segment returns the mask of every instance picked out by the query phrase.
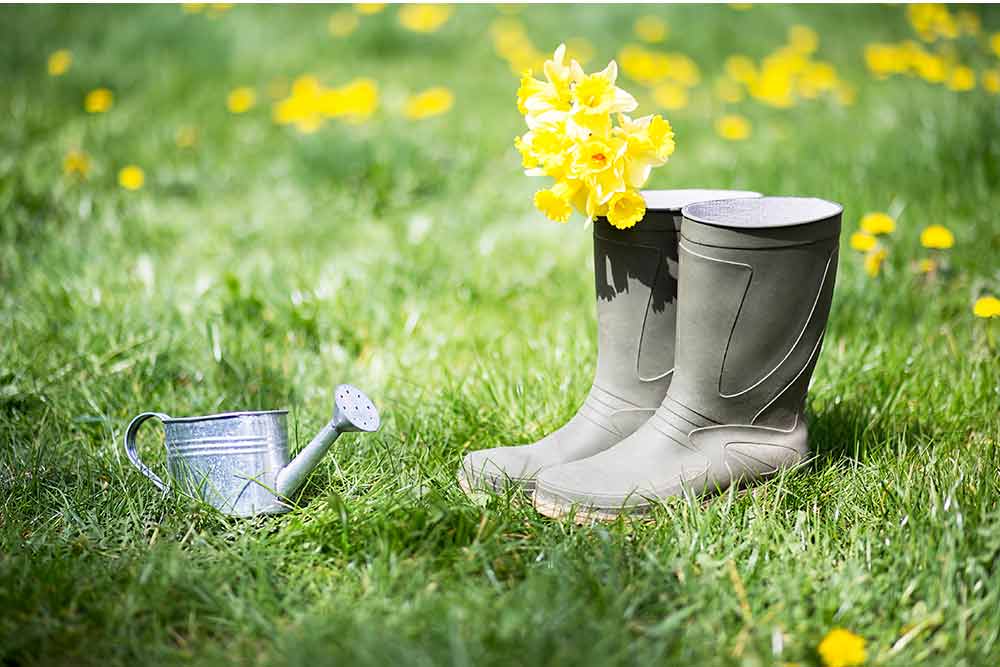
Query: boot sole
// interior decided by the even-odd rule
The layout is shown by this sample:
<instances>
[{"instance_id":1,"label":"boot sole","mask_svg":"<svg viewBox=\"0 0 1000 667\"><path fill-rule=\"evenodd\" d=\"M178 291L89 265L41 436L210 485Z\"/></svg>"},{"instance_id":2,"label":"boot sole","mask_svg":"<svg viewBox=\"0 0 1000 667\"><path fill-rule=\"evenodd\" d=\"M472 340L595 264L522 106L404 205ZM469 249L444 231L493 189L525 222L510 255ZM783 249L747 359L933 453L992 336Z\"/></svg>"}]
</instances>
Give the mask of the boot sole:
<instances>
[{"instance_id":1,"label":"boot sole","mask_svg":"<svg viewBox=\"0 0 1000 667\"><path fill-rule=\"evenodd\" d=\"M499 479L483 476L471 482L461 473L457 478L459 487L467 496L471 496L478 492L484 492L496 494L503 494L510 488L519 489L526 497L531 498L535 489L535 479L523 480Z\"/></svg>"}]
</instances>

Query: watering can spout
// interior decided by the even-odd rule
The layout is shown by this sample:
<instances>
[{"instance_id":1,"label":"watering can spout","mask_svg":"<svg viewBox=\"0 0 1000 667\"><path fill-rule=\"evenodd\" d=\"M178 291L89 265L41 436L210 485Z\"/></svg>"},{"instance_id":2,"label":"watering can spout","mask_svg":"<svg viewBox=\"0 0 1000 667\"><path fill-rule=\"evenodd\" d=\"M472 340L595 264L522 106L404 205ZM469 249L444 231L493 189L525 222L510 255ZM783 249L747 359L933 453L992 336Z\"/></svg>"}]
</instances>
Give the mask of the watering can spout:
<instances>
[{"instance_id":1,"label":"watering can spout","mask_svg":"<svg viewBox=\"0 0 1000 667\"><path fill-rule=\"evenodd\" d=\"M276 491L279 496L287 497L295 493L342 432L374 432L380 427L380 417L375 407L365 394L352 385L342 384L335 389L335 404L332 418L310 442L279 473L276 480Z\"/></svg>"}]
</instances>

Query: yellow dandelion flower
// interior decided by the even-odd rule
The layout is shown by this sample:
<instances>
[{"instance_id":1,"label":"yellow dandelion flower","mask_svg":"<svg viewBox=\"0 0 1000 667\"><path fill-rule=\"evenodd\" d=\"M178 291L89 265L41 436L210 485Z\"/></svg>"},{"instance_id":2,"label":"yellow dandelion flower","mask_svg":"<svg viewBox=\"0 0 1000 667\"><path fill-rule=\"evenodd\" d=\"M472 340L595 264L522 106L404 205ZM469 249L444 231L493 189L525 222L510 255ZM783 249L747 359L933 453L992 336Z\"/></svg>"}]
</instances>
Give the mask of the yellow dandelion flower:
<instances>
[{"instance_id":1,"label":"yellow dandelion flower","mask_svg":"<svg viewBox=\"0 0 1000 667\"><path fill-rule=\"evenodd\" d=\"M917 262L917 268L918 272L926 274L932 273L936 271L938 267L937 263L934 259L924 258Z\"/></svg>"},{"instance_id":2,"label":"yellow dandelion flower","mask_svg":"<svg viewBox=\"0 0 1000 667\"><path fill-rule=\"evenodd\" d=\"M723 116L716 121L715 128L718 135L723 138L730 141L741 141L747 139L751 133L751 124L745 117L735 114L728 114Z\"/></svg>"},{"instance_id":3,"label":"yellow dandelion flower","mask_svg":"<svg viewBox=\"0 0 1000 667\"><path fill-rule=\"evenodd\" d=\"M970 67L963 65L958 65L952 69L948 76L946 83L947 87L952 91L961 92L972 90L976 87L976 76L974 71Z\"/></svg>"},{"instance_id":4,"label":"yellow dandelion flower","mask_svg":"<svg viewBox=\"0 0 1000 667\"><path fill-rule=\"evenodd\" d=\"M145 179L144 171L139 167L135 165L127 165L119 171L118 176L119 185L123 188L132 191L136 191L143 187Z\"/></svg>"},{"instance_id":5,"label":"yellow dandelion flower","mask_svg":"<svg viewBox=\"0 0 1000 667\"><path fill-rule=\"evenodd\" d=\"M844 629L836 628L828 633L820 643L817 649L826 667L851 667L860 665L867 660L867 655L864 638Z\"/></svg>"},{"instance_id":6,"label":"yellow dandelion flower","mask_svg":"<svg viewBox=\"0 0 1000 667\"><path fill-rule=\"evenodd\" d=\"M860 252L867 252L871 250L877 245L877 241L876 237L869 233L864 231L858 231L851 234L849 242L851 248Z\"/></svg>"},{"instance_id":7,"label":"yellow dandelion flower","mask_svg":"<svg viewBox=\"0 0 1000 667\"><path fill-rule=\"evenodd\" d=\"M1000 32L998 32L993 34L990 38L990 47L996 57L1000 57Z\"/></svg>"},{"instance_id":8,"label":"yellow dandelion flower","mask_svg":"<svg viewBox=\"0 0 1000 667\"><path fill-rule=\"evenodd\" d=\"M811 54L815 52L819 44L819 37L815 30L805 25L792 25L788 32L788 41L794 52L805 54Z\"/></svg>"},{"instance_id":9,"label":"yellow dandelion flower","mask_svg":"<svg viewBox=\"0 0 1000 667\"><path fill-rule=\"evenodd\" d=\"M432 33L441 28L449 19L453 12L453 7L446 5L422 4L410 4L400 8L398 14L398 20L403 27L414 32L425 33Z\"/></svg>"},{"instance_id":10,"label":"yellow dandelion flower","mask_svg":"<svg viewBox=\"0 0 1000 667\"><path fill-rule=\"evenodd\" d=\"M1000 299L993 296L984 296L977 299L973 307L973 312L976 317L987 318L1000 317Z\"/></svg>"},{"instance_id":11,"label":"yellow dandelion flower","mask_svg":"<svg viewBox=\"0 0 1000 667\"><path fill-rule=\"evenodd\" d=\"M196 145L198 137L198 133L197 128L189 125L178 128L175 136L175 143L180 148L190 148Z\"/></svg>"},{"instance_id":12,"label":"yellow dandelion flower","mask_svg":"<svg viewBox=\"0 0 1000 667\"><path fill-rule=\"evenodd\" d=\"M895 221L888 214L880 212L872 212L864 215L861 220L860 226L863 231L874 236L892 233L895 229Z\"/></svg>"},{"instance_id":13,"label":"yellow dandelion flower","mask_svg":"<svg viewBox=\"0 0 1000 667\"><path fill-rule=\"evenodd\" d=\"M68 176L75 175L85 179L88 175L90 170L90 158L86 153L78 149L73 149L66 153L63 162L63 173Z\"/></svg>"},{"instance_id":14,"label":"yellow dandelion flower","mask_svg":"<svg viewBox=\"0 0 1000 667\"><path fill-rule=\"evenodd\" d=\"M883 264L888 255L888 251L884 248L876 246L865 255L864 262L864 270L872 278L877 277L880 273Z\"/></svg>"},{"instance_id":15,"label":"yellow dandelion flower","mask_svg":"<svg viewBox=\"0 0 1000 667\"><path fill-rule=\"evenodd\" d=\"M974 36L979 34L981 30L981 19L973 10L963 9L956 12L955 18L959 31L965 34Z\"/></svg>"},{"instance_id":16,"label":"yellow dandelion flower","mask_svg":"<svg viewBox=\"0 0 1000 667\"><path fill-rule=\"evenodd\" d=\"M454 94L447 87L433 87L410 97L407 101L404 110L404 115L410 119L422 119L444 114L452 108L454 101Z\"/></svg>"},{"instance_id":17,"label":"yellow dandelion flower","mask_svg":"<svg viewBox=\"0 0 1000 667\"><path fill-rule=\"evenodd\" d=\"M1000 94L1000 69L992 69L985 71L982 75L982 83L984 90L991 94Z\"/></svg>"},{"instance_id":18,"label":"yellow dandelion flower","mask_svg":"<svg viewBox=\"0 0 1000 667\"><path fill-rule=\"evenodd\" d=\"M668 33L668 26L660 17L649 15L638 17L635 22L634 27L634 31L637 37L645 42L654 43L659 43L666 40Z\"/></svg>"},{"instance_id":19,"label":"yellow dandelion flower","mask_svg":"<svg viewBox=\"0 0 1000 667\"><path fill-rule=\"evenodd\" d=\"M386 3L358 3L353 6L356 12L363 15L373 15L379 13L385 9Z\"/></svg>"},{"instance_id":20,"label":"yellow dandelion flower","mask_svg":"<svg viewBox=\"0 0 1000 667\"><path fill-rule=\"evenodd\" d=\"M942 225L938 224L934 224L929 226L922 231L920 237L920 242L923 247L931 249L950 249L954 244L954 236L952 232Z\"/></svg>"},{"instance_id":21,"label":"yellow dandelion flower","mask_svg":"<svg viewBox=\"0 0 1000 667\"><path fill-rule=\"evenodd\" d=\"M99 88L91 91L85 96L84 103L84 108L87 113L103 113L109 110L113 104L113 92L106 88Z\"/></svg>"},{"instance_id":22,"label":"yellow dandelion flower","mask_svg":"<svg viewBox=\"0 0 1000 667\"><path fill-rule=\"evenodd\" d=\"M255 106L256 102L256 94L254 89L250 87L240 87L231 91L227 97L227 107L230 112L236 114L241 114L247 112Z\"/></svg>"},{"instance_id":23,"label":"yellow dandelion flower","mask_svg":"<svg viewBox=\"0 0 1000 667\"><path fill-rule=\"evenodd\" d=\"M643 197L634 190L628 190L615 194L608 203L607 220L611 225L619 229L626 229L630 228L643 219L646 209Z\"/></svg>"},{"instance_id":24,"label":"yellow dandelion flower","mask_svg":"<svg viewBox=\"0 0 1000 667\"><path fill-rule=\"evenodd\" d=\"M328 21L328 30L332 36L339 38L349 36L358 28L360 21L358 14L350 10L341 10L332 14Z\"/></svg>"},{"instance_id":25,"label":"yellow dandelion flower","mask_svg":"<svg viewBox=\"0 0 1000 667\"><path fill-rule=\"evenodd\" d=\"M733 55L726 58L724 66L727 75L732 79L738 82L748 85L752 84L756 79L758 75L757 67L753 60L746 56L742 55Z\"/></svg>"},{"instance_id":26,"label":"yellow dandelion flower","mask_svg":"<svg viewBox=\"0 0 1000 667\"><path fill-rule=\"evenodd\" d=\"M52 53L49 57L47 63L47 71L50 76L60 76L64 74L69 70L72 63L72 55L70 51L65 49L61 49Z\"/></svg>"},{"instance_id":27,"label":"yellow dandelion flower","mask_svg":"<svg viewBox=\"0 0 1000 667\"><path fill-rule=\"evenodd\" d=\"M665 82L655 87L652 92L654 102L661 107L668 110L679 110L685 108L689 102L689 97L687 89L682 86L672 82Z\"/></svg>"}]
</instances>

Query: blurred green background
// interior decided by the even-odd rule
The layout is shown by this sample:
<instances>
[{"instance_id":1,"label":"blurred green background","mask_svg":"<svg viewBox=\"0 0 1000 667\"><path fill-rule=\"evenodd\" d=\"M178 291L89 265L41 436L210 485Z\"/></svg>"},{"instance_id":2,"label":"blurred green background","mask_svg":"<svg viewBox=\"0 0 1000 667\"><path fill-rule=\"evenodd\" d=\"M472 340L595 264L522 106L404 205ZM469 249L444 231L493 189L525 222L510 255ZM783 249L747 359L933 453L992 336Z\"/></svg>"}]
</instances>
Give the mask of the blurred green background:
<instances>
[{"instance_id":1,"label":"blurred green background","mask_svg":"<svg viewBox=\"0 0 1000 667\"><path fill-rule=\"evenodd\" d=\"M990 297L1000 296L1000 12L991 7L817 6L322 6L0 7L0 664L257 663L441 664L578 663L823 664L816 647L830 629L841 625L865 637L870 661L879 664L995 664L1000 655L999 332ZM581 529L542 520L519 498L466 499L454 483L455 468L469 449L537 440L573 414L591 382L595 340L590 230L579 217L564 226L544 220L530 199L547 181L524 176L512 139L525 128L514 104L520 70L539 65L562 41L590 72L618 58L621 85L675 126L678 150L648 186L736 188L833 199L845 206L843 249L832 320L808 402L816 462L751 494L726 496L705 504L669 503L647 520ZM338 381L360 385L384 412L384 428L374 437L344 437L306 486L300 508L280 518L233 522L182 498L163 498L122 457L119 440L129 417L146 409L185 415L289 406L292 442L301 445L325 420ZM870 212L889 215L894 231L852 238ZM142 435L145 455L162 466L160 436L151 428Z\"/></svg>"}]
</instances>

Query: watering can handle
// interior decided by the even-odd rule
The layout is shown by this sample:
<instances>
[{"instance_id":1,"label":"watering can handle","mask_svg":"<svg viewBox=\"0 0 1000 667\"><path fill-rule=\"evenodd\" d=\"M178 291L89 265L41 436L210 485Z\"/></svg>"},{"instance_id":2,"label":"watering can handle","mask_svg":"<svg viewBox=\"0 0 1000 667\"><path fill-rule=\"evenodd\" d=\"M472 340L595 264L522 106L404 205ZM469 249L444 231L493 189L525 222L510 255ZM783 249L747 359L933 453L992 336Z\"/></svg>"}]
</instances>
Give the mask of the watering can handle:
<instances>
[{"instance_id":1,"label":"watering can handle","mask_svg":"<svg viewBox=\"0 0 1000 667\"><path fill-rule=\"evenodd\" d=\"M143 474L147 477L160 489L165 493L169 491L168 486L140 460L137 452L135 439L138 431L143 422L154 417L162 421L169 419L167 415L161 413L151 412L147 412L138 415L131 421L127 428L124 440L124 445L127 456L133 465Z\"/></svg>"}]
</instances>

